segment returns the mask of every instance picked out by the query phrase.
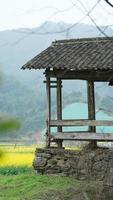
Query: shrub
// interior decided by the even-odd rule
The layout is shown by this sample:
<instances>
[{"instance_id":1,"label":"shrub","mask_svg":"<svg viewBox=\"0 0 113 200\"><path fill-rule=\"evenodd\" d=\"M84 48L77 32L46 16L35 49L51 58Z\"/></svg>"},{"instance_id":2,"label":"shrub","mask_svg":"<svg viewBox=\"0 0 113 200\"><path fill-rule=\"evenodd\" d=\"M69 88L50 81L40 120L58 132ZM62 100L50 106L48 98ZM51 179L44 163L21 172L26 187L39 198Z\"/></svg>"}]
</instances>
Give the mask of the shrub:
<instances>
[{"instance_id":1,"label":"shrub","mask_svg":"<svg viewBox=\"0 0 113 200\"><path fill-rule=\"evenodd\" d=\"M0 167L0 175L15 175L28 173L32 173L32 168L30 167L25 166L19 167L21 166L17 167L13 166L9 166L7 167Z\"/></svg>"}]
</instances>

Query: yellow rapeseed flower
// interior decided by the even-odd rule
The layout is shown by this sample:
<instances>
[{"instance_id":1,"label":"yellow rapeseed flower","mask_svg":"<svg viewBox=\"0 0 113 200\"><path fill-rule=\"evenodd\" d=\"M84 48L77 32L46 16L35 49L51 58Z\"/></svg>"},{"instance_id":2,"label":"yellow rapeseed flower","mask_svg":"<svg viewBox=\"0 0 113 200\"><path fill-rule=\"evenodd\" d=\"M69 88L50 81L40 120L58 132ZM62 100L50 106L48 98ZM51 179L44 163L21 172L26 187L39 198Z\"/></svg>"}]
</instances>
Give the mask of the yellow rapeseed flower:
<instances>
[{"instance_id":1,"label":"yellow rapeseed flower","mask_svg":"<svg viewBox=\"0 0 113 200\"><path fill-rule=\"evenodd\" d=\"M0 150L2 150L3 154L3 155L0 160L0 166L28 166L28 167L32 166L32 162L34 157L34 152L36 147L35 145L31 146L17 146L13 145L7 146L8 145L4 146L0 146Z\"/></svg>"}]
</instances>

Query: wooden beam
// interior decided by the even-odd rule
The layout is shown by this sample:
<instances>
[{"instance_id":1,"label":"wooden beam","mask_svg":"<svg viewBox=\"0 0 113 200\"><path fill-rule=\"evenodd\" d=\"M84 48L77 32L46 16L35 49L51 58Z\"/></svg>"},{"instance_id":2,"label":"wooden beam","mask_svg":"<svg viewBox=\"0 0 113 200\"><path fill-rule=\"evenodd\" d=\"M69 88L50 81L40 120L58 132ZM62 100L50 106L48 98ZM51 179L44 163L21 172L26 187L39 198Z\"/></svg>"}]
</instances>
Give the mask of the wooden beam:
<instances>
[{"instance_id":1,"label":"wooden beam","mask_svg":"<svg viewBox=\"0 0 113 200\"><path fill-rule=\"evenodd\" d=\"M51 114L51 96L50 81L50 77L46 77L46 85L47 99L47 139L46 137L47 141L47 147L51 146L50 145L50 136L51 130L50 126Z\"/></svg>"},{"instance_id":2,"label":"wooden beam","mask_svg":"<svg viewBox=\"0 0 113 200\"><path fill-rule=\"evenodd\" d=\"M91 120L95 120L95 101L94 86L94 82L92 81L87 81L87 95L88 109L88 119ZM94 125L94 127L89 125L89 131L94 132L96 132L96 128Z\"/></svg>"},{"instance_id":3,"label":"wooden beam","mask_svg":"<svg viewBox=\"0 0 113 200\"><path fill-rule=\"evenodd\" d=\"M51 77L55 78L57 77L65 80L66 79L70 79L68 80L72 79L74 80L79 79L84 80L95 81L99 81L99 82L103 81L110 82L108 81L113 81L113 70L97 71L90 71L86 70L82 71L84 70L77 71L65 69L59 69L61 70L45 71L45 75L46 74Z\"/></svg>"},{"instance_id":4,"label":"wooden beam","mask_svg":"<svg viewBox=\"0 0 113 200\"><path fill-rule=\"evenodd\" d=\"M91 120L95 120L95 96L94 85L94 81L87 81L87 95L88 109L88 119ZM90 126L89 124L89 131L92 132L96 132L96 126ZM91 142L91 145L94 147L98 146L96 145L98 144L94 141L95 142Z\"/></svg>"},{"instance_id":5,"label":"wooden beam","mask_svg":"<svg viewBox=\"0 0 113 200\"><path fill-rule=\"evenodd\" d=\"M62 85L61 79L57 78L57 120L62 120L62 92L61 83ZM62 148L62 141L58 141L57 144L58 142L58 147L61 148ZM62 132L62 127L60 126L58 126L57 129L58 132Z\"/></svg>"},{"instance_id":6,"label":"wooden beam","mask_svg":"<svg viewBox=\"0 0 113 200\"><path fill-rule=\"evenodd\" d=\"M110 141L108 142L113 141L113 134L111 133L103 133L105 134L101 133L92 133L94 132L90 133L91 132L86 133L86 132L79 133L75 132L77 133L72 133L70 132L66 133L62 132L64 133L55 133L52 135L51 133L51 139L54 140L68 140L83 141Z\"/></svg>"},{"instance_id":7,"label":"wooden beam","mask_svg":"<svg viewBox=\"0 0 113 200\"><path fill-rule=\"evenodd\" d=\"M57 81L50 81L50 83L57 83ZM46 79L45 81L44 79L43 83L47 83Z\"/></svg>"},{"instance_id":8,"label":"wooden beam","mask_svg":"<svg viewBox=\"0 0 113 200\"><path fill-rule=\"evenodd\" d=\"M57 85L50 85L50 88L57 88Z\"/></svg>"},{"instance_id":9,"label":"wooden beam","mask_svg":"<svg viewBox=\"0 0 113 200\"><path fill-rule=\"evenodd\" d=\"M101 120L90 120L84 119L82 120L50 120L50 125L51 127L55 127L59 126L57 127L61 126L59 127L64 126L64 127L67 126L92 126L90 127L99 126L113 126L113 121Z\"/></svg>"}]
</instances>

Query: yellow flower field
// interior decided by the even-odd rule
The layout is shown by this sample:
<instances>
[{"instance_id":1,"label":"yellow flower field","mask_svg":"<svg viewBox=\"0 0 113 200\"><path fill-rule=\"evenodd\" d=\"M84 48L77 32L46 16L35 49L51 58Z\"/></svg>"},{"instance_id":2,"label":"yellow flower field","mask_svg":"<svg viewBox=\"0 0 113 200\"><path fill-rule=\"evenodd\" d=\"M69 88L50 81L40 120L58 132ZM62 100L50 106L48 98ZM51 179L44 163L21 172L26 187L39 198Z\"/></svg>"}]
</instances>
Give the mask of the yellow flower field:
<instances>
[{"instance_id":1,"label":"yellow flower field","mask_svg":"<svg viewBox=\"0 0 113 200\"><path fill-rule=\"evenodd\" d=\"M1 168L3 166L28 166L28 167L32 166L32 162L34 157L34 152L36 148L36 145L28 146L19 146L11 145L7 146L9 145L3 146L1 144L0 148L0 152L2 152L0 160L0 164Z\"/></svg>"}]
</instances>

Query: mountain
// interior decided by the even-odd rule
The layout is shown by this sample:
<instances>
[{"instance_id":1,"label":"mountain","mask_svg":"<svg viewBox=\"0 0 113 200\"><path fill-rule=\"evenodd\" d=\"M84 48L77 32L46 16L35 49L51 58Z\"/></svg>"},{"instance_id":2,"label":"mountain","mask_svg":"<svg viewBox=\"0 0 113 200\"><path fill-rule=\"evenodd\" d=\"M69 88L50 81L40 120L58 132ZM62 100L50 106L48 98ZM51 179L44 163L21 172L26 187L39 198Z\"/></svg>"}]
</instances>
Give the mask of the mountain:
<instances>
[{"instance_id":1,"label":"mountain","mask_svg":"<svg viewBox=\"0 0 113 200\"><path fill-rule=\"evenodd\" d=\"M56 23L50 22L46 22L39 27L31 29L20 29L1 31L0 34L0 65L1 71L4 75L3 83L0 88L0 106L1 104L0 112L7 113L17 118L21 121L21 128L18 132L20 138L25 135L28 137L31 133L40 132L44 129L45 125L46 113L46 103L45 88L43 82L44 77L41 71L37 70L24 70L26 71L21 70L21 66L26 62L46 48L50 45L53 40L59 39L89 37L103 36L97 29L94 25L80 24L76 25L70 24L66 24L62 22ZM78 81L76 82L72 81L68 82L64 81L63 92L64 98L65 96L67 101L63 100L64 106L77 100L83 101L86 97L86 86L84 82ZM103 92L103 83L97 85L98 91L96 91L97 95L99 96L100 102L97 101L97 104L102 107L102 105L107 105L111 105L112 99L110 100L110 104L108 99L113 96L110 88L105 86ZM113 29L106 29L106 34L113 35ZM53 94L53 114L55 109L55 94ZM105 26L100 29L104 30Z\"/></svg>"},{"instance_id":2,"label":"mountain","mask_svg":"<svg viewBox=\"0 0 113 200\"><path fill-rule=\"evenodd\" d=\"M50 45L53 40L59 39L89 37L103 36L98 30L95 26L91 25L81 24L76 25L70 24L66 24L62 22L58 23L48 22L43 23L40 27L31 29L23 29L11 30L1 31L0 34L0 61L0 65L8 74L11 73L15 74L15 77L21 71L20 68L22 65L34 56L38 54ZM113 35L113 29L108 28L105 32L106 34ZM101 27L102 30L106 29L104 28L106 27ZM65 30L67 29L68 31Z\"/></svg>"}]
</instances>

